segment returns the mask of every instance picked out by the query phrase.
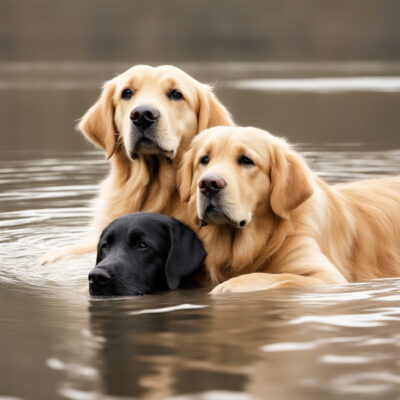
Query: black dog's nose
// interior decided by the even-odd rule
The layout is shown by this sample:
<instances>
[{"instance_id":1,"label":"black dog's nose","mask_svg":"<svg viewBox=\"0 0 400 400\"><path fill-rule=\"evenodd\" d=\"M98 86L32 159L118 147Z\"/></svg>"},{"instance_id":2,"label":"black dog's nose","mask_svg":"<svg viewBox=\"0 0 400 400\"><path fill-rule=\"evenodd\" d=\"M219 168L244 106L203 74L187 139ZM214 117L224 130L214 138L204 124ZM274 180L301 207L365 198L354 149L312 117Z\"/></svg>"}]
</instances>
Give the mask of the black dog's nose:
<instances>
[{"instance_id":1,"label":"black dog's nose","mask_svg":"<svg viewBox=\"0 0 400 400\"><path fill-rule=\"evenodd\" d=\"M209 196L212 196L216 194L221 190L226 187L226 182L223 177L220 176L215 174L208 174L204 176L203 177L199 183L199 187L202 194Z\"/></svg>"},{"instance_id":2,"label":"black dog's nose","mask_svg":"<svg viewBox=\"0 0 400 400\"><path fill-rule=\"evenodd\" d=\"M106 268L108 269L103 268L95 267L90 272L88 276L90 286L104 286L110 281L111 281L115 274L115 270L114 269Z\"/></svg>"},{"instance_id":3,"label":"black dog's nose","mask_svg":"<svg viewBox=\"0 0 400 400\"><path fill-rule=\"evenodd\" d=\"M138 127L141 132L143 132L150 126L159 120L160 116L160 112L155 108L151 106L147 105L143 105L134 108L131 112L130 118L136 127Z\"/></svg>"}]
</instances>

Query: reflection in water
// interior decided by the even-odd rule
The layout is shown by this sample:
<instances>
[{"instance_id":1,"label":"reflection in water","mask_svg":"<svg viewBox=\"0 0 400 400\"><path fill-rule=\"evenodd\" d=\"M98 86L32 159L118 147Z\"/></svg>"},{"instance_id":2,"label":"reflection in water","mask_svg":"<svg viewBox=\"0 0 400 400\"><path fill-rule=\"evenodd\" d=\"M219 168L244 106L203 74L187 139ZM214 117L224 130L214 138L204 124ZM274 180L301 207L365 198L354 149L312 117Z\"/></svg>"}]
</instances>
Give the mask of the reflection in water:
<instances>
[{"instance_id":1,"label":"reflection in water","mask_svg":"<svg viewBox=\"0 0 400 400\"><path fill-rule=\"evenodd\" d=\"M27 398L51 398L84 399L98 398L99 393L107 394L107 399L137 397L148 399L163 399L185 394L203 393L204 397L212 399L260 398L271 397L281 399L333 399L347 393L362 395L366 393L373 399L395 398L399 385L398 369L400 302L391 302L390 314L392 318L382 321L381 315L389 311L381 305L400 290L400 279L357 284L357 289L347 286L304 291L294 289L214 298L207 295L204 290L182 290L149 297L89 300L86 296L73 296L50 289L21 290L3 285L0 294L1 305L6 299L9 311L1 317L3 329L0 333L3 360L0 364L3 392ZM371 325L356 325L351 322L370 314ZM165 312L138 313L142 310L156 309L162 303ZM327 315L345 323L335 324L323 319ZM327 299L340 298L343 294L347 301L338 304ZM369 293L367 302L356 295L361 292ZM190 302L198 308L173 307ZM28 387L17 385L20 379L32 384ZM326 302L319 302L318 296L325 297ZM18 376L8 372L18 370ZM317 300L311 301L315 292Z\"/></svg>"},{"instance_id":2,"label":"reflection in water","mask_svg":"<svg viewBox=\"0 0 400 400\"><path fill-rule=\"evenodd\" d=\"M83 237L90 218L90 200L95 196L98 184L108 171L102 153L85 150L85 143L73 130L73 121L81 115L98 94L98 81L110 77L110 65L88 66L41 64L32 70L23 64L13 70L0 64L0 105L5 112L1 137L0 180L0 395L22 399L116 400L137 398L152 399L307 399L370 398L379 400L398 396L400 385L399 363L400 279L375 281L339 287L303 290L282 290L210 298L204 290L182 290L146 297L95 299L87 296L87 274L94 263L94 255L62 261L50 266L38 267L33 262L48 249L76 241ZM205 81L217 75L226 86L218 84L218 92L240 123L247 122L287 136L307 158L316 173L331 183L399 174L400 146L398 108L400 97L395 93L348 93L334 94L265 92L228 87L230 82L242 79L323 77L334 65L285 65L229 63L191 66ZM29 70L44 87L26 87L17 69ZM395 74L397 66L386 66L386 71L380 63L364 66L363 72ZM50 87L40 74L50 75L54 82L75 81L76 87L53 87L53 91L41 90ZM363 70L360 65L349 65L336 73L341 76ZM24 110L24 117L16 118L15 109ZM88 90L82 82L94 82ZM5 86L6 76L14 76Z\"/></svg>"},{"instance_id":3,"label":"reflection in water","mask_svg":"<svg viewBox=\"0 0 400 400\"><path fill-rule=\"evenodd\" d=\"M174 394L219 391L231 391L248 394L255 398L263 398L264 393L284 398L332 398L342 393L364 393L369 391L369 395L394 394L398 383L395 373L375 374L370 370L385 365L385 369L395 371L400 337L395 327L400 319L400 310L392 309L392 317L383 324L378 302L400 289L400 282L396 280L388 283L361 284L360 291L373 288L368 306L376 311L371 315L365 307L365 302L357 299L351 300L352 290L346 287L325 289L320 292L332 297L347 295L347 307L341 310L334 304L303 303L302 292L294 290L252 294L251 296L237 295L227 298L209 298L201 291L191 291L162 295L163 304L180 304L190 297L191 301L202 301L208 307L195 310L174 310L169 313L138 315L131 311L147 304L120 303L118 308L112 303L105 301L92 301L89 311L92 333L104 338L101 358L103 362L102 379L107 385L105 392L115 396L138 392L142 398L166 398ZM353 320L363 320L363 316L369 316L370 325L356 325ZM305 326L299 326L299 319L308 315L322 315L302 322ZM333 324L322 317L328 314L342 323ZM372 377L379 390L371 390L371 381L368 376ZM376 326L380 326L380 337L377 337ZM332 369L336 364L340 368ZM109 316L112 309L113 317Z\"/></svg>"}]
</instances>

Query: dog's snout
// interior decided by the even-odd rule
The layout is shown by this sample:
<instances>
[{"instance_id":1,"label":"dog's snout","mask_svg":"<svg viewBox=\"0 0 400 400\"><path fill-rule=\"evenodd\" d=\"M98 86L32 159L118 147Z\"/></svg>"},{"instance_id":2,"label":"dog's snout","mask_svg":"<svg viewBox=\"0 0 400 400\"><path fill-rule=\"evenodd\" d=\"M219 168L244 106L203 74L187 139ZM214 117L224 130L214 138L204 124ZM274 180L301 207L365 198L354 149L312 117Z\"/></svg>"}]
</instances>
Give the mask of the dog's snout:
<instances>
[{"instance_id":1,"label":"dog's snout","mask_svg":"<svg viewBox=\"0 0 400 400\"><path fill-rule=\"evenodd\" d=\"M88 276L89 281L89 285L92 287L104 286L108 284L113 278L115 275L115 269L109 267L105 268L95 267L95 268L91 270Z\"/></svg>"},{"instance_id":2,"label":"dog's snout","mask_svg":"<svg viewBox=\"0 0 400 400\"><path fill-rule=\"evenodd\" d=\"M199 186L200 192L206 195L210 196L214 195L219 192L226 187L226 182L223 177L220 176L215 174L210 174L203 176L199 182Z\"/></svg>"},{"instance_id":3,"label":"dog's snout","mask_svg":"<svg viewBox=\"0 0 400 400\"><path fill-rule=\"evenodd\" d=\"M143 132L149 127L160 119L160 112L155 108L151 106L147 105L143 105L134 108L131 112L130 117L134 125L140 129Z\"/></svg>"}]
</instances>

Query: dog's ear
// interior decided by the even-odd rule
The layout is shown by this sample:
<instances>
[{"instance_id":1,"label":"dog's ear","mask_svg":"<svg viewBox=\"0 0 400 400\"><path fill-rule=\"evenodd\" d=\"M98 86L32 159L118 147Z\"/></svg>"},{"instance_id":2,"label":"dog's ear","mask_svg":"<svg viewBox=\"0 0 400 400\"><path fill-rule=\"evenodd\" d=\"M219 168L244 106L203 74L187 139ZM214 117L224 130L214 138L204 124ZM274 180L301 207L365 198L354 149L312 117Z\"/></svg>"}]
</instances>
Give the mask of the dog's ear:
<instances>
[{"instance_id":1,"label":"dog's ear","mask_svg":"<svg viewBox=\"0 0 400 400\"><path fill-rule=\"evenodd\" d=\"M231 116L229 112L222 104L217 98L212 91L211 87L204 84L200 84L197 90L199 102L198 119L198 133L206 129L216 126L230 126L234 125Z\"/></svg>"},{"instance_id":2,"label":"dog's ear","mask_svg":"<svg viewBox=\"0 0 400 400\"><path fill-rule=\"evenodd\" d=\"M271 159L271 181L270 204L273 212L278 216L284 219L288 218L290 213L312 196L313 190L311 178L311 174L305 162L300 156L284 146L277 145L274 149Z\"/></svg>"},{"instance_id":3,"label":"dog's ear","mask_svg":"<svg viewBox=\"0 0 400 400\"><path fill-rule=\"evenodd\" d=\"M177 175L177 182L179 190L180 197L183 202L188 202L190 198L191 187L192 187L193 174L195 151L195 146L193 142L188 151L184 153Z\"/></svg>"},{"instance_id":4,"label":"dog's ear","mask_svg":"<svg viewBox=\"0 0 400 400\"><path fill-rule=\"evenodd\" d=\"M168 227L170 239L170 248L165 267L165 271L166 281L169 289L173 290L177 288L184 278L188 277L198 270L203 264L206 257L206 252L201 242L191 228L176 219L172 223L168 223Z\"/></svg>"},{"instance_id":5,"label":"dog's ear","mask_svg":"<svg viewBox=\"0 0 400 400\"><path fill-rule=\"evenodd\" d=\"M97 101L85 114L78 125L78 129L91 141L106 152L106 158L109 159L113 154L115 150L116 140L116 132L114 124L114 107L112 99L114 94L116 85L114 81L107 81L104 86L102 93Z\"/></svg>"}]
</instances>

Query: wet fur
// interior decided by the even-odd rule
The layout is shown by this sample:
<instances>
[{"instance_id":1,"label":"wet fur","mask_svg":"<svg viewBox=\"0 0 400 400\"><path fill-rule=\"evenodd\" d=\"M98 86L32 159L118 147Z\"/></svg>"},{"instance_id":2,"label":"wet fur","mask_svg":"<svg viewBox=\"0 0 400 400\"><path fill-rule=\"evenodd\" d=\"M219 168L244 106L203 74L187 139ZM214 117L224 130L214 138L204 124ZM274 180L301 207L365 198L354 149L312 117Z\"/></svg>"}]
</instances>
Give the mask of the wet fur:
<instances>
[{"instance_id":1,"label":"wet fur","mask_svg":"<svg viewBox=\"0 0 400 400\"><path fill-rule=\"evenodd\" d=\"M113 221L102 233L99 241L96 264L95 268L89 273L89 292L93 295L141 295L168 290L173 290L185 284L192 283L193 279L203 275L203 264L206 254L200 241L192 230L186 225L172 217L159 214L138 212L125 215Z\"/></svg>"},{"instance_id":2,"label":"wet fur","mask_svg":"<svg viewBox=\"0 0 400 400\"><path fill-rule=\"evenodd\" d=\"M200 83L176 67L170 66L162 66L154 68L149 66L135 66L105 84L100 98L86 113L79 124L79 129L90 141L103 150L110 161L110 174L101 184L99 194L94 202L93 235L87 242L53 250L46 254L39 260L39 264L46 264L67 256L87 253L95 250L100 233L115 218L136 211L154 212L179 217L184 214L184 207L181 203L177 188L176 179L177 167L183 154L196 134L201 131L212 126L233 124L229 113L216 97L209 86ZM164 141L166 147L174 153L173 162L164 155L140 155L134 160L130 158L127 149L129 137L126 132L129 124L129 113L132 108L141 104L155 104L163 110L159 132L160 140ZM166 99L167 87L179 86L185 95L184 103L171 102ZM134 86L136 91L132 105L123 102L120 92L126 87Z\"/></svg>"},{"instance_id":3,"label":"wet fur","mask_svg":"<svg viewBox=\"0 0 400 400\"><path fill-rule=\"evenodd\" d=\"M180 175L180 188L183 200L188 201L189 213L188 219L197 230L208 253L206 264L215 287L213 293L242 292L275 288L314 286L362 281L371 279L400 276L400 176L334 185L328 185L312 173L303 158L283 140L255 128L221 127L205 131L195 138L189 151L185 154ZM228 224L211 224L200 228L199 223L196 197L200 195L197 186L200 177L208 171L221 174L228 183L225 202L232 211L232 215L250 213L251 219L243 229L233 227ZM239 147L246 149L254 156L256 164L253 168L243 172L236 164L235 152ZM204 167L199 164L199 159L206 151L211 154L210 164Z\"/></svg>"}]
</instances>

